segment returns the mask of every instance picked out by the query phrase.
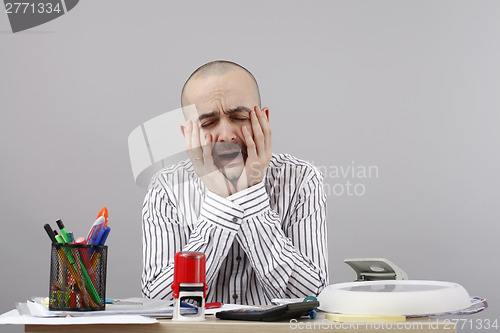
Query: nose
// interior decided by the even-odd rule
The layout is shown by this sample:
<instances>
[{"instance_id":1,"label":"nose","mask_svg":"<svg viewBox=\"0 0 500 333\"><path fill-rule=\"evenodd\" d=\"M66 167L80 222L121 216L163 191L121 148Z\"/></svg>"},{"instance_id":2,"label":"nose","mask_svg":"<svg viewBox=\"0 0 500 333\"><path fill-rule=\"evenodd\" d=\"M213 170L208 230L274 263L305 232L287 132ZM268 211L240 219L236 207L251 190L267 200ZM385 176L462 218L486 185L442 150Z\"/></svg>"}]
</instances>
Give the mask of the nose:
<instances>
[{"instance_id":1,"label":"nose","mask_svg":"<svg viewBox=\"0 0 500 333\"><path fill-rule=\"evenodd\" d=\"M236 129L234 125L230 123L227 119L221 119L221 120L218 127L217 140L219 142L231 142L236 141L237 136L236 133Z\"/></svg>"}]
</instances>

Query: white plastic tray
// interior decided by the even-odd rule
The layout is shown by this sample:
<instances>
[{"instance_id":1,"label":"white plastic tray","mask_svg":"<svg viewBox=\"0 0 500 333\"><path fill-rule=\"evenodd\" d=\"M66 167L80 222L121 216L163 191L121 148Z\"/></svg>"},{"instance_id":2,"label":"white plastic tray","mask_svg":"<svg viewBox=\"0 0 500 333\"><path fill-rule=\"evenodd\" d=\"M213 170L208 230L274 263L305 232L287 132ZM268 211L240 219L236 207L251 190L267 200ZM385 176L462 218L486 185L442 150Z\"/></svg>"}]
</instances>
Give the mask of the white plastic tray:
<instances>
[{"instance_id":1,"label":"white plastic tray","mask_svg":"<svg viewBox=\"0 0 500 333\"><path fill-rule=\"evenodd\" d=\"M459 284L448 282L416 280L384 280L380 281L354 282L334 284L325 288L318 297L320 304L320 309L329 312L364 315L423 315L461 310L471 306L470 297L466 290Z\"/></svg>"}]
</instances>

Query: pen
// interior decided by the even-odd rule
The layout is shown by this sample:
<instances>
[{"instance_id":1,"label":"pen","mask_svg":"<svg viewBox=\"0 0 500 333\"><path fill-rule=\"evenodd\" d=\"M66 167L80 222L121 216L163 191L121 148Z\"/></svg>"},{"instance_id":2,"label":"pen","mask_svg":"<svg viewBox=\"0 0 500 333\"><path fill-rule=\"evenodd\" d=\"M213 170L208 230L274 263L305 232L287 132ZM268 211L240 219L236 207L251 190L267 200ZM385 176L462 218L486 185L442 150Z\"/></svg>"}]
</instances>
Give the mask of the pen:
<instances>
[{"instance_id":1,"label":"pen","mask_svg":"<svg viewBox=\"0 0 500 333\"><path fill-rule=\"evenodd\" d=\"M87 239L87 244L90 245L97 245L95 242L105 223L105 217L103 216L99 216L93 224L88 234Z\"/></svg>"},{"instance_id":2,"label":"pen","mask_svg":"<svg viewBox=\"0 0 500 333\"><path fill-rule=\"evenodd\" d=\"M96 250L92 255L91 260L91 264L94 270L96 269L97 264L101 250ZM103 236L102 236L100 241L99 244L97 244L95 245L104 246L110 232L110 227L106 227L103 229L105 232Z\"/></svg>"},{"instance_id":3,"label":"pen","mask_svg":"<svg viewBox=\"0 0 500 333\"><path fill-rule=\"evenodd\" d=\"M55 235L53 230L52 229L49 224L45 224L44 227L44 228L50 239L52 243L58 243L56 239L55 240Z\"/></svg>"},{"instance_id":4,"label":"pen","mask_svg":"<svg viewBox=\"0 0 500 333\"><path fill-rule=\"evenodd\" d=\"M107 239L109 235L110 231L110 227L106 227L102 230L104 230L104 234L102 236L100 241L98 245L103 246L104 246Z\"/></svg>"},{"instance_id":5,"label":"pen","mask_svg":"<svg viewBox=\"0 0 500 333\"><path fill-rule=\"evenodd\" d=\"M102 246L104 245L106 241L110 231L110 227L104 227L99 234L99 235L96 239L93 245ZM94 250L90 252L94 254ZM100 252L100 250L96 250L99 252Z\"/></svg>"},{"instance_id":6,"label":"pen","mask_svg":"<svg viewBox=\"0 0 500 333\"><path fill-rule=\"evenodd\" d=\"M98 236L97 236L93 245L100 245L102 238L105 233L105 228L101 228L103 229L100 231Z\"/></svg>"}]
</instances>

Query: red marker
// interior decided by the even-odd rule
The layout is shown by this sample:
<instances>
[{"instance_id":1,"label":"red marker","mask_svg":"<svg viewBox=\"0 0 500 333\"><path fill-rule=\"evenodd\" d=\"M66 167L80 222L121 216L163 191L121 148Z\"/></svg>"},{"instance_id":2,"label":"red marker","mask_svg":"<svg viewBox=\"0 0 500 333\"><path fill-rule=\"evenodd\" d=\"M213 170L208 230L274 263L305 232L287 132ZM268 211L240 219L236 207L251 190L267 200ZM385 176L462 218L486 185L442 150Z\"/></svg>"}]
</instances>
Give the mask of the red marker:
<instances>
[{"instance_id":1,"label":"red marker","mask_svg":"<svg viewBox=\"0 0 500 333\"><path fill-rule=\"evenodd\" d=\"M222 303L218 302L213 302L211 303L207 303L205 304L205 308L208 309L220 308L222 307Z\"/></svg>"},{"instance_id":2,"label":"red marker","mask_svg":"<svg viewBox=\"0 0 500 333\"><path fill-rule=\"evenodd\" d=\"M97 287L96 280L94 272L92 268L91 262L89 257L89 253L86 248L78 248L82 262L90 277L95 287ZM85 238L81 237L82 238L78 238L75 242L77 244L83 245L87 244Z\"/></svg>"}]
</instances>

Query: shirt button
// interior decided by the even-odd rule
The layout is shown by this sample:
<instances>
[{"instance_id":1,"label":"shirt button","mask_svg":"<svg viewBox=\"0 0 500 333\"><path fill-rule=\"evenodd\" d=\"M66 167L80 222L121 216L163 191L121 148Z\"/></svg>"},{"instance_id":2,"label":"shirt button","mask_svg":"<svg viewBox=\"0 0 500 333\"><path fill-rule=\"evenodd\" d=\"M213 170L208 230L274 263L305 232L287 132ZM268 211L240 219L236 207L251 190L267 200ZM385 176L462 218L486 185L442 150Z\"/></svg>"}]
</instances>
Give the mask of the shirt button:
<instances>
[{"instance_id":1,"label":"shirt button","mask_svg":"<svg viewBox=\"0 0 500 333\"><path fill-rule=\"evenodd\" d=\"M231 220L233 220L233 222L237 222L238 220L239 219L235 217Z\"/></svg>"},{"instance_id":2,"label":"shirt button","mask_svg":"<svg viewBox=\"0 0 500 333\"><path fill-rule=\"evenodd\" d=\"M241 259L241 256L237 256L236 259L238 262L241 261L242 257Z\"/></svg>"},{"instance_id":3,"label":"shirt button","mask_svg":"<svg viewBox=\"0 0 500 333\"><path fill-rule=\"evenodd\" d=\"M237 294L233 294L233 296L232 296L235 301L238 297L238 295Z\"/></svg>"}]
</instances>

